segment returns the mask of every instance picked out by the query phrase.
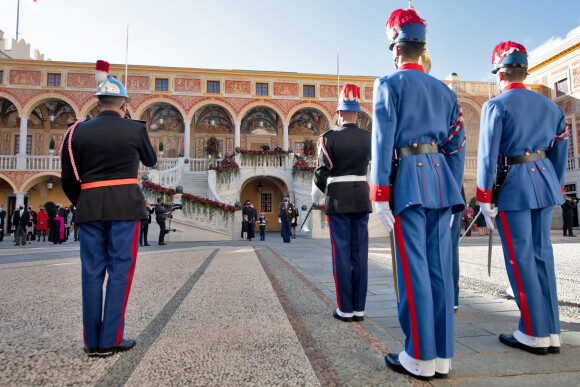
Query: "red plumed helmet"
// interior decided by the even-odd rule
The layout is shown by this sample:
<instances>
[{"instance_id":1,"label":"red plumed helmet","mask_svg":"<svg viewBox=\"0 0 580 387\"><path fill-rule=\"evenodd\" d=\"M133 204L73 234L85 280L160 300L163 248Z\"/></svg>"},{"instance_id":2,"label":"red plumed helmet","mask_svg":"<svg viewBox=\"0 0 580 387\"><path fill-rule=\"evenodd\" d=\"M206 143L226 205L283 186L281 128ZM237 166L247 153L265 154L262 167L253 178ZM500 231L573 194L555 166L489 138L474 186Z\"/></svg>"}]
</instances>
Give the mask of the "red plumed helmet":
<instances>
[{"instance_id":1,"label":"red plumed helmet","mask_svg":"<svg viewBox=\"0 0 580 387\"><path fill-rule=\"evenodd\" d=\"M101 60L96 61L95 78L98 84L100 84L105 81L107 80L109 71L110 65L108 62Z\"/></svg>"},{"instance_id":2,"label":"red plumed helmet","mask_svg":"<svg viewBox=\"0 0 580 387\"><path fill-rule=\"evenodd\" d=\"M425 20L419 17L417 13L414 9L396 9L390 16L387 22L386 27L387 36L393 44L400 41L420 41L425 42L426 24Z\"/></svg>"},{"instance_id":3,"label":"red plumed helmet","mask_svg":"<svg viewBox=\"0 0 580 387\"><path fill-rule=\"evenodd\" d=\"M495 48L492 55L492 63L494 66L492 73L496 73L500 67L517 67L528 68L528 63L527 52L524 46L520 44L510 41L499 43Z\"/></svg>"},{"instance_id":4,"label":"red plumed helmet","mask_svg":"<svg viewBox=\"0 0 580 387\"><path fill-rule=\"evenodd\" d=\"M362 112L359 101L360 99L360 91L357 85L351 84L346 84L343 88L340 95L338 104L337 111L351 111Z\"/></svg>"}]
</instances>

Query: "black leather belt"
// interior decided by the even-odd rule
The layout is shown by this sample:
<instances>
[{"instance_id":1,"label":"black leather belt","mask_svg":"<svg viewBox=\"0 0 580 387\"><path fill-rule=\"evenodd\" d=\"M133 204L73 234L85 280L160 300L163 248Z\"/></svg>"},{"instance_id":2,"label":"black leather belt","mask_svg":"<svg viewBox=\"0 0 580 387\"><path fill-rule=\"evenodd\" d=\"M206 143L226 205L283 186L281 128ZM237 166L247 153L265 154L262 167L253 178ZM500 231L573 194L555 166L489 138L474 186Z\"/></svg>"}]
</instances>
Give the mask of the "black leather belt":
<instances>
[{"instance_id":1,"label":"black leather belt","mask_svg":"<svg viewBox=\"0 0 580 387\"><path fill-rule=\"evenodd\" d=\"M522 164L529 162L538 161L546 158L546 151L539 151L534 153L526 152L526 154L518 156L506 157L502 157L503 165L507 165Z\"/></svg>"},{"instance_id":2,"label":"black leather belt","mask_svg":"<svg viewBox=\"0 0 580 387\"><path fill-rule=\"evenodd\" d=\"M413 155L440 153L439 146L435 142L427 144L414 144L411 146L395 149L395 158L398 159L408 156Z\"/></svg>"}]
</instances>

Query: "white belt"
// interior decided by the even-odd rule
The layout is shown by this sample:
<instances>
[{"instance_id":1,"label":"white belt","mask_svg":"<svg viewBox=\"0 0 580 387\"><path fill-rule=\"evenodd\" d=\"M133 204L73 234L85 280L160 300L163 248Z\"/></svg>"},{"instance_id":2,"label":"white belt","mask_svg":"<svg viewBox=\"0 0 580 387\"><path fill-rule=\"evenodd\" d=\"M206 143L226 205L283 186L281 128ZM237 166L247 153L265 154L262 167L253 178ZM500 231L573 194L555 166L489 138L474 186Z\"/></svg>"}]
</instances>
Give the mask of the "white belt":
<instances>
[{"instance_id":1,"label":"white belt","mask_svg":"<svg viewBox=\"0 0 580 387\"><path fill-rule=\"evenodd\" d=\"M344 175L346 176L341 176L329 177L327 180L327 185L329 185L333 183L344 182L351 182L362 181L366 182L368 178L364 175Z\"/></svg>"}]
</instances>

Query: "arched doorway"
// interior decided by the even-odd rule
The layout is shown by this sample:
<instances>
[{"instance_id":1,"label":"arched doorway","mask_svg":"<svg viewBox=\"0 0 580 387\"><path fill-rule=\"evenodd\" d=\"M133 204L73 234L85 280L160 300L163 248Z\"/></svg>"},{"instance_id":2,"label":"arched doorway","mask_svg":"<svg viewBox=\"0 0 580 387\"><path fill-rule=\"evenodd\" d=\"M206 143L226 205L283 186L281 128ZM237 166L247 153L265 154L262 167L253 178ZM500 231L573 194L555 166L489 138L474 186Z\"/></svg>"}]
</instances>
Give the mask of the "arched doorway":
<instances>
[{"instance_id":1,"label":"arched doorway","mask_svg":"<svg viewBox=\"0 0 580 387\"><path fill-rule=\"evenodd\" d=\"M47 155L51 141L54 140L55 144L54 150L60 149L65 134L68 128L68 125L76 121L76 113L73 107L66 101L56 98L49 98L38 103L30 112L28 122L28 135L26 149L27 154L32 155ZM14 149L15 153L18 153L19 139L19 134L15 134Z\"/></svg>"},{"instance_id":2,"label":"arched doorway","mask_svg":"<svg viewBox=\"0 0 580 387\"><path fill-rule=\"evenodd\" d=\"M282 195L288 192L288 188L284 182L278 178L265 176L254 177L247 180L243 183L240 192L240 200L243 205L246 200L250 200L256 210L259 218L260 211L264 210L268 223L265 231L281 231L281 226L277 220L279 204L282 202Z\"/></svg>"},{"instance_id":3,"label":"arched doorway","mask_svg":"<svg viewBox=\"0 0 580 387\"><path fill-rule=\"evenodd\" d=\"M361 112L357 121L357 126L362 129L372 132L372 119L369 115L364 112Z\"/></svg>"},{"instance_id":4,"label":"arched doorway","mask_svg":"<svg viewBox=\"0 0 580 387\"><path fill-rule=\"evenodd\" d=\"M275 110L265 106L258 106L248 111L241 121L241 149L260 150L263 145L268 145L272 150L280 145L280 141L279 136L282 132L282 119Z\"/></svg>"},{"instance_id":5,"label":"arched doorway","mask_svg":"<svg viewBox=\"0 0 580 387\"><path fill-rule=\"evenodd\" d=\"M14 154L14 144L11 143L13 139L13 135L19 132L20 118L16 106L9 100L4 98L0 98L0 146L0 154L5 155L9 155Z\"/></svg>"}]
</instances>

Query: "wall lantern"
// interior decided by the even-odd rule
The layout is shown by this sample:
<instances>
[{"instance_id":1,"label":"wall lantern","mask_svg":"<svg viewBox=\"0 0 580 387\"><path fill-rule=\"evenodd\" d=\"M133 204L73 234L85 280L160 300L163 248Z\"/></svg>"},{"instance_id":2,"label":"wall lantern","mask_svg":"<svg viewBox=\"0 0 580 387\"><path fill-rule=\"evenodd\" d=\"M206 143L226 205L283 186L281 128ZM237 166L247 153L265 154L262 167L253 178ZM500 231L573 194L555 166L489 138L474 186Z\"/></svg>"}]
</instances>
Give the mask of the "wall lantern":
<instances>
[{"instance_id":1,"label":"wall lantern","mask_svg":"<svg viewBox=\"0 0 580 387\"><path fill-rule=\"evenodd\" d=\"M259 193L261 193L263 188L263 184L262 186L261 181L259 181L259 183L257 187Z\"/></svg>"},{"instance_id":2,"label":"wall lantern","mask_svg":"<svg viewBox=\"0 0 580 387\"><path fill-rule=\"evenodd\" d=\"M52 124L55 121L56 117L56 115L54 111L50 111L48 115L49 120Z\"/></svg>"},{"instance_id":3,"label":"wall lantern","mask_svg":"<svg viewBox=\"0 0 580 387\"><path fill-rule=\"evenodd\" d=\"M46 184L49 191L53 189L54 185L54 181L53 181L52 177L50 177Z\"/></svg>"}]
</instances>

